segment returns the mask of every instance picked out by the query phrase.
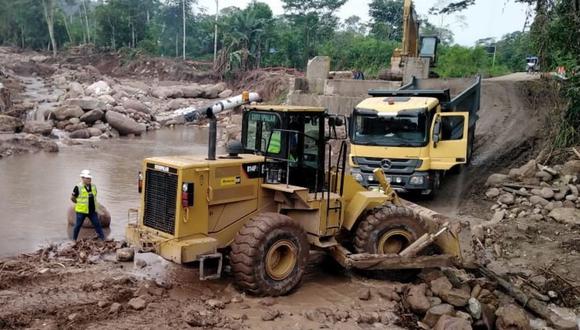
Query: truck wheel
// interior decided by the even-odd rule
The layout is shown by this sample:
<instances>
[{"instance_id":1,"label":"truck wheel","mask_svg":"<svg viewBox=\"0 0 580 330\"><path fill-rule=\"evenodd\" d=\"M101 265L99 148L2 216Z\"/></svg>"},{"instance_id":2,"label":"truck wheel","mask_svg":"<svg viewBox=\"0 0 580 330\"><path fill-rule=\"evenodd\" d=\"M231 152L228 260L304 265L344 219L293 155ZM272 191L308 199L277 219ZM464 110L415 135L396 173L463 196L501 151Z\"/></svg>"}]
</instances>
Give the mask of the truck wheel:
<instances>
[{"instance_id":1,"label":"truck wheel","mask_svg":"<svg viewBox=\"0 0 580 330\"><path fill-rule=\"evenodd\" d=\"M236 284L243 290L255 295L266 296L280 296L288 293L299 285L305 272L309 251L309 245L305 231L298 223L287 216L275 213L264 213L258 215L245 224L236 236L231 246L230 261Z\"/></svg>"},{"instance_id":2,"label":"truck wheel","mask_svg":"<svg viewBox=\"0 0 580 330\"><path fill-rule=\"evenodd\" d=\"M397 254L421 236L426 233L426 229L422 220L409 209L398 206L384 206L374 210L367 214L366 218L359 224L354 242L355 249L359 253L386 254L388 253Z\"/></svg>"},{"instance_id":3,"label":"truck wheel","mask_svg":"<svg viewBox=\"0 0 580 330\"><path fill-rule=\"evenodd\" d=\"M383 206L372 211L367 214L366 218L362 220L358 227L354 241L354 246L357 253L385 254L388 253L398 254L414 241L427 232L423 220L407 208L398 206ZM405 282L417 275L418 271L413 269L403 270L365 271L364 275L380 279L386 278L395 280Z\"/></svg>"}]
</instances>

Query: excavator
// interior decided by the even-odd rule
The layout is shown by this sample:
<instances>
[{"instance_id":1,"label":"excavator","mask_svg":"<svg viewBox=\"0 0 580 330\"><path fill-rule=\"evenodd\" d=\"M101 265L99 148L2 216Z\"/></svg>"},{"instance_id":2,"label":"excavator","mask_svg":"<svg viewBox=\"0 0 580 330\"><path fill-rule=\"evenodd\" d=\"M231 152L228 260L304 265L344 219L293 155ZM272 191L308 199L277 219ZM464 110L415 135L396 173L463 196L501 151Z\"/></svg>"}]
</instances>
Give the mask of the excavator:
<instances>
[{"instance_id":1,"label":"excavator","mask_svg":"<svg viewBox=\"0 0 580 330\"><path fill-rule=\"evenodd\" d=\"M403 27L402 48L395 49L391 58L391 68L379 73L379 78L383 80L400 81L409 82L413 76L418 79L433 78L437 78L437 74L429 70L437 64L437 50L440 40L437 36L419 36L420 24L412 0L405 0L403 8Z\"/></svg>"},{"instance_id":2,"label":"excavator","mask_svg":"<svg viewBox=\"0 0 580 330\"><path fill-rule=\"evenodd\" d=\"M242 141L229 143L225 155L216 155L217 115L226 113L228 106L212 106L200 112L209 125L208 154L204 155L167 156L146 158L142 162L141 207L130 211L130 220L126 228L126 239L140 251L152 252L178 264L193 264L198 266L200 280L218 279L225 270L231 270L237 287L242 291L261 296L278 296L290 293L300 285L311 251L324 251L344 268L383 273L462 264L462 252L459 240L461 226L451 219L401 199L390 186L381 170L373 172L382 189L369 191L346 172L347 140L346 117L331 114L324 108L304 106L272 105L249 102L249 93L243 93ZM201 117L185 115L186 119Z\"/></svg>"}]
</instances>

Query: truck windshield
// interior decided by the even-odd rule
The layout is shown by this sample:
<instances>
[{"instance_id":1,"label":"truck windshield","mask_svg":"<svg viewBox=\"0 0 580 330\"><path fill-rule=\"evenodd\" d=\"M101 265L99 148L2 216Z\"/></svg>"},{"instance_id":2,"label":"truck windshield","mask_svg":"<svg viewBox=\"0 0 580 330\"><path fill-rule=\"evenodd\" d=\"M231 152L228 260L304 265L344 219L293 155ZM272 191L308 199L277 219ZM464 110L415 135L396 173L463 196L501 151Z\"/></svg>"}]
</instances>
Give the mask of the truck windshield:
<instances>
[{"instance_id":1,"label":"truck windshield","mask_svg":"<svg viewBox=\"0 0 580 330\"><path fill-rule=\"evenodd\" d=\"M356 144L390 146L423 146L427 141L427 123L428 117L426 111L413 111L391 116L378 116L375 114L356 114L354 122L353 143Z\"/></svg>"}]
</instances>

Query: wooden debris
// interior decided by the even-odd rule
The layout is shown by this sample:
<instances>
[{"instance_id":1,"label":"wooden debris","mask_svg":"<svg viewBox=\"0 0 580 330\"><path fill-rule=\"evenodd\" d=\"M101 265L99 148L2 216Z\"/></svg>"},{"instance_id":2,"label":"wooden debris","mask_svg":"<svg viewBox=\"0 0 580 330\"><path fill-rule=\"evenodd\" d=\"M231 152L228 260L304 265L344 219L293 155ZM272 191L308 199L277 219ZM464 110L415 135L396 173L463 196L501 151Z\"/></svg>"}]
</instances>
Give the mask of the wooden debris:
<instances>
[{"instance_id":1,"label":"wooden debris","mask_svg":"<svg viewBox=\"0 0 580 330\"><path fill-rule=\"evenodd\" d=\"M542 165L538 164L537 166L539 170L544 171L554 176L557 176L559 174L558 171L555 170L547 166Z\"/></svg>"},{"instance_id":2,"label":"wooden debris","mask_svg":"<svg viewBox=\"0 0 580 330\"><path fill-rule=\"evenodd\" d=\"M557 314L551 310L542 302L537 299L530 297L521 290L512 285L509 281L501 277L501 276L486 268L480 267L479 270L485 276L498 283L499 286L525 308L536 314L546 320L550 325L556 329L573 329L576 325L562 318Z\"/></svg>"},{"instance_id":3,"label":"wooden debris","mask_svg":"<svg viewBox=\"0 0 580 330\"><path fill-rule=\"evenodd\" d=\"M574 147L571 148L572 150L580 160L580 152Z\"/></svg>"},{"instance_id":4,"label":"wooden debris","mask_svg":"<svg viewBox=\"0 0 580 330\"><path fill-rule=\"evenodd\" d=\"M542 186L530 185L511 183L505 183L501 185L504 187L516 189L520 189L523 188L531 190L532 189L540 189L545 188ZM561 191L559 190L561 189L552 187L549 189L551 189L556 192Z\"/></svg>"},{"instance_id":5,"label":"wooden debris","mask_svg":"<svg viewBox=\"0 0 580 330\"><path fill-rule=\"evenodd\" d=\"M502 186L502 190L518 195L526 197L528 197L532 195L529 193L520 191L515 189L509 188L504 186L503 188Z\"/></svg>"}]
</instances>

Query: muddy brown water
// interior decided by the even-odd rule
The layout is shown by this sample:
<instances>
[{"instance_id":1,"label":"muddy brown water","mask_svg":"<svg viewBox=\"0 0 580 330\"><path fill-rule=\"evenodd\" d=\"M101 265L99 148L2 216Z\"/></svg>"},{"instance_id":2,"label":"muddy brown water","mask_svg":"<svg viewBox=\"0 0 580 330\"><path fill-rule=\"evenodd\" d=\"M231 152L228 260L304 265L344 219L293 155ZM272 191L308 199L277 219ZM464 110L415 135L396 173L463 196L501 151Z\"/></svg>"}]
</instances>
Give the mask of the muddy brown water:
<instances>
[{"instance_id":1,"label":"muddy brown water","mask_svg":"<svg viewBox=\"0 0 580 330\"><path fill-rule=\"evenodd\" d=\"M119 239L124 238L124 228L127 222L127 210L139 206L140 196L137 191L137 176L143 159L150 156L189 154L206 155L207 128L182 127L180 128L154 131L137 138L124 138L76 146L64 146L59 153L52 154L46 153L31 154L0 160L0 258L34 250L41 245L69 240L72 234L66 220L66 210L71 205L70 196L73 188L79 181L79 174L82 169L90 169L94 177L93 181L99 188L99 201L108 208L112 216L111 229L107 231L108 237ZM95 235L92 229L82 230L84 235Z\"/></svg>"}]
</instances>

